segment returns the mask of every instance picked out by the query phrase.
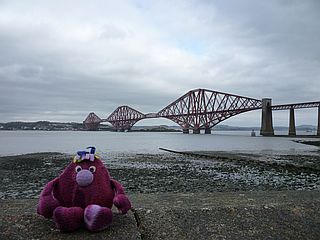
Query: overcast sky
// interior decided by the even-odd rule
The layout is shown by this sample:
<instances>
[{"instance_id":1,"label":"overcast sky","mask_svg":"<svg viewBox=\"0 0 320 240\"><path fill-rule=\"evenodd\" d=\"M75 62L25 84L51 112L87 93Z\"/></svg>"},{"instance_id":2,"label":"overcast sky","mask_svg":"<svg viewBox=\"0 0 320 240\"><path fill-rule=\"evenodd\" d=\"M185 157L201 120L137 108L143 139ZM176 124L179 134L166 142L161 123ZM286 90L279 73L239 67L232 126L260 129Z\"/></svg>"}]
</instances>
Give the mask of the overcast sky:
<instances>
[{"instance_id":1,"label":"overcast sky","mask_svg":"<svg viewBox=\"0 0 320 240\"><path fill-rule=\"evenodd\" d=\"M93 111L102 118L107 117L118 105L128 105L144 113L157 112L190 89L205 88L257 98L271 97L276 104L310 101L320 101L320 1L282 0L258 1L254 0L162 1L116 1L96 0L86 1L76 0L32 1L0 0L0 122L45 120L58 121L83 121L89 112ZM260 111L256 111L234 117L224 123L231 125L249 125L260 126ZM296 110L297 124L316 124L316 110ZM286 125L288 121L288 112L274 113L275 125ZM156 120L145 120L140 123L147 125L158 122ZM162 122L174 125L169 120Z\"/></svg>"}]
</instances>

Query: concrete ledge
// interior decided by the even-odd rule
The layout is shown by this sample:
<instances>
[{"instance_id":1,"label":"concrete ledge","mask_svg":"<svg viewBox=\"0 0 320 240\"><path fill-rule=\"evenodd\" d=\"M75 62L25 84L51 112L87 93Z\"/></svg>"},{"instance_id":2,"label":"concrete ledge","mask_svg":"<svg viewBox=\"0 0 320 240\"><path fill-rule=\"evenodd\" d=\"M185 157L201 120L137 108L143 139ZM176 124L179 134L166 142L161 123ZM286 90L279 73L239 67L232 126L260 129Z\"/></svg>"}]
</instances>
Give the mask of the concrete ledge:
<instances>
[{"instance_id":1,"label":"concrete ledge","mask_svg":"<svg viewBox=\"0 0 320 240\"><path fill-rule=\"evenodd\" d=\"M137 195L132 197L140 220L140 228L142 239L238 239L320 239L320 191L298 191L270 192L264 191L262 192L226 193L175 194L159 194Z\"/></svg>"},{"instance_id":2,"label":"concrete ledge","mask_svg":"<svg viewBox=\"0 0 320 240\"><path fill-rule=\"evenodd\" d=\"M20 200L0 201L1 205L4 210L0 217L0 239L44 239L48 240L55 239L79 240L86 239L125 239L129 240L133 239L141 239L133 213L131 212L125 215L121 215L114 213L112 226L104 231L97 233L92 233L84 229L71 233L62 233L56 229L52 219L46 219L36 214L36 208L37 200L33 199L29 199L27 200Z\"/></svg>"},{"instance_id":3,"label":"concrete ledge","mask_svg":"<svg viewBox=\"0 0 320 240\"><path fill-rule=\"evenodd\" d=\"M122 216L115 214L113 225L108 229L99 233L92 233L82 230L69 234L63 234L55 229L53 221L45 219L35 214L37 200L33 199L19 200L1 200L2 212L0 219L0 239L320 239L320 191L280 191L270 192L265 191L261 192L221 193L175 194L166 193L156 194L130 194L135 211Z\"/></svg>"}]
</instances>

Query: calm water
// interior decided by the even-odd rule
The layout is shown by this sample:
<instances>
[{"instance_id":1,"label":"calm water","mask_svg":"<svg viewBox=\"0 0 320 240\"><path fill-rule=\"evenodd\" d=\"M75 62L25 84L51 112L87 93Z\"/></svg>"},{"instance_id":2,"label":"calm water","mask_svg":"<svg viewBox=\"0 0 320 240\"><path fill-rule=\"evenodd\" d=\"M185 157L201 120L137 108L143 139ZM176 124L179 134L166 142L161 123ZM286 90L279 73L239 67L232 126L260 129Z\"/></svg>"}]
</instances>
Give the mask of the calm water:
<instances>
[{"instance_id":1,"label":"calm water","mask_svg":"<svg viewBox=\"0 0 320 240\"><path fill-rule=\"evenodd\" d=\"M160 153L159 147L167 148L177 150L185 150L190 151L194 150L215 151L268 152L283 154L289 153L300 152L308 153L318 150L319 148L293 142L292 138L276 137L250 137L250 132L239 131L231 132L229 131L225 132L219 131L209 135L199 135L176 133L154 133L132 132L128 133L106 132L55 131L54 131L0 131L0 156L28 153L50 151L57 152L74 153L78 150L88 146L96 146L99 152L104 154L111 153Z\"/></svg>"}]
</instances>

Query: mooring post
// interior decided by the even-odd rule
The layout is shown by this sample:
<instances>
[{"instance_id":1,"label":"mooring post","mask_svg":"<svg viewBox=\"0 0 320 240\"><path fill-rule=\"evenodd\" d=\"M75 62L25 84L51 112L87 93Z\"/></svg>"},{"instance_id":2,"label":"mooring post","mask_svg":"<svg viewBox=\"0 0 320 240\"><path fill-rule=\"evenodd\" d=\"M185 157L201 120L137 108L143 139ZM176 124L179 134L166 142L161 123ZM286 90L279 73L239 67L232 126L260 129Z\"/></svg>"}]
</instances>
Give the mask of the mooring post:
<instances>
[{"instance_id":1,"label":"mooring post","mask_svg":"<svg viewBox=\"0 0 320 240\"><path fill-rule=\"evenodd\" d=\"M318 121L317 132L317 136L320 136L320 104L318 107Z\"/></svg>"},{"instance_id":2,"label":"mooring post","mask_svg":"<svg viewBox=\"0 0 320 240\"><path fill-rule=\"evenodd\" d=\"M289 131L288 135L291 136L296 136L295 118L294 112L294 108L290 108L289 124Z\"/></svg>"},{"instance_id":3,"label":"mooring post","mask_svg":"<svg viewBox=\"0 0 320 240\"><path fill-rule=\"evenodd\" d=\"M272 111L271 106L272 100L269 98L263 98L262 101L262 113L261 124L260 135L267 136L273 136L274 134L273 124L272 117Z\"/></svg>"}]
</instances>

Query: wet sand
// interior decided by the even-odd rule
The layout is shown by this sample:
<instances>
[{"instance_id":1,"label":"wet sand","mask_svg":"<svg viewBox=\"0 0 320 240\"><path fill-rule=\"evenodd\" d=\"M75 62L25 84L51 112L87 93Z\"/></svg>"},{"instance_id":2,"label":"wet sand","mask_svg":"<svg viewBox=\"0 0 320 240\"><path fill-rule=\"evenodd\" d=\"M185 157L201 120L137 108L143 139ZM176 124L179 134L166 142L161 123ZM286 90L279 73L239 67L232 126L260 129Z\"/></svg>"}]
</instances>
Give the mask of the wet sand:
<instances>
[{"instance_id":1,"label":"wet sand","mask_svg":"<svg viewBox=\"0 0 320 240\"><path fill-rule=\"evenodd\" d=\"M284 155L217 152L196 152L181 154L168 153L158 154L114 154L107 157L104 161L110 172L111 176L122 183L128 193L179 193L202 192L222 192L284 190L320 190L320 155L317 151L311 154L300 154ZM37 198L44 185L58 175L72 159L72 155L57 153L35 153L15 156L0 157L0 174L1 178L0 193L0 199L14 199Z\"/></svg>"}]
</instances>

